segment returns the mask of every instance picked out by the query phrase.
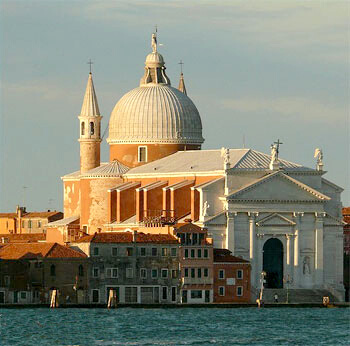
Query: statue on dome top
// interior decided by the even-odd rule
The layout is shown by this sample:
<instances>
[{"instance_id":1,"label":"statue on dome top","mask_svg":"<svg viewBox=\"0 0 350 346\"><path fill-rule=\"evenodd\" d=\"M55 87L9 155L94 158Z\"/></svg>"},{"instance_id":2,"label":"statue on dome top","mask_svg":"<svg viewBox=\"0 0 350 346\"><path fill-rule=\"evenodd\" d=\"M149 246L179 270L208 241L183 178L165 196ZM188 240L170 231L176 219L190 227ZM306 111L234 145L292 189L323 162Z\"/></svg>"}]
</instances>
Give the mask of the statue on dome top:
<instances>
[{"instance_id":1,"label":"statue on dome top","mask_svg":"<svg viewBox=\"0 0 350 346\"><path fill-rule=\"evenodd\" d=\"M156 53L157 51L157 38L156 33L152 33L152 39L151 44L153 53Z\"/></svg>"}]
</instances>

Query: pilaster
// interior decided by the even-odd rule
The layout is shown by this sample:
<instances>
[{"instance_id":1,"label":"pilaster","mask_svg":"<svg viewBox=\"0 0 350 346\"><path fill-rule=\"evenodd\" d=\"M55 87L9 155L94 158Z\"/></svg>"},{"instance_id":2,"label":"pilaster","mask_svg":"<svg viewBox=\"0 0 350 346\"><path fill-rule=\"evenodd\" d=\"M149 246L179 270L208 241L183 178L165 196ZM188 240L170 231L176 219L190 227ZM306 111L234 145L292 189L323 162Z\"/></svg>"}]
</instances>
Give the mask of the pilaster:
<instances>
[{"instance_id":1,"label":"pilaster","mask_svg":"<svg viewBox=\"0 0 350 346\"><path fill-rule=\"evenodd\" d=\"M295 224L294 239L294 257L293 278L293 284L295 288L296 288L300 287L301 275L300 251L300 239L301 235L300 233L302 217L304 216L304 212L295 212L294 215L296 226Z\"/></svg>"},{"instance_id":2,"label":"pilaster","mask_svg":"<svg viewBox=\"0 0 350 346\"><path fill-rule=\"evenodd\" d=\"M324 268L323 263L323 218L325 217L325 213L315 213L315 282L316 286L323 286L323 272Z\"/></svg>"},{"instance_id":3,"label":"pilaster","mask_svg":"<svg viewBox=\"0 0 350 346\"><path fill-rule=\"evenodd\" d=\"M235 212L228 212L227 210L226 215L227 220L226 239L226 248L232 251L232 255L236 254L235 253L235 216L237 216L237 213Z\"/></svg>"}]
</instances>

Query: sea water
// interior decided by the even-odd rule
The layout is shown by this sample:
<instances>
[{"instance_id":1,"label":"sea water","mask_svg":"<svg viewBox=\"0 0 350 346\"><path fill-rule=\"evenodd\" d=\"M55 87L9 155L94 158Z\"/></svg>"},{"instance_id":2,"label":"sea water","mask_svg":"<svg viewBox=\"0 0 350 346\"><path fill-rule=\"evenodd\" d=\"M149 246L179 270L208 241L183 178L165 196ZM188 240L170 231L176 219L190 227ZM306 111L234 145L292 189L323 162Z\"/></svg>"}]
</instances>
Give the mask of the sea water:
<instances>
[{"instance_id":1,"label":"sea water","mask_svg":"<svg viewBox=\"0 0 350 346\"><path fill-rule=\"evenodd\" d=\"M99 346L116 345L270 345L350 345L350 309L344 308L261 308L199 308L157 309L121 308L113 310L101 309L47 309L41 308L27 309L0 309L0 346L17 345L35 346L48 345L52 346L61 345Z\"/></svg>"}]
</instances>

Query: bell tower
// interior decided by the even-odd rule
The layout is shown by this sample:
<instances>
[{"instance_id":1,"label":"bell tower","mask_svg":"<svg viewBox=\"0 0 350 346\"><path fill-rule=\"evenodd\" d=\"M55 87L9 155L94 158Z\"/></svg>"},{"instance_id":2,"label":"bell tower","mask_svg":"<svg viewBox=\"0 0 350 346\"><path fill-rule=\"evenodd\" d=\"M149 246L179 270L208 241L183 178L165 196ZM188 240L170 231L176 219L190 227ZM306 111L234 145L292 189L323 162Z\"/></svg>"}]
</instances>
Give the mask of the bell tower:
<instances>
[{"instance_id":1,"label":"bell tower","mask_svg":"<svg viewBox=\"0 0 350 346\"><path fill-rule=\"evenodd\" d=\"M78 118L80 122L80 135L79 139L80 145L80 172L83 173L100 165L100 153L101 133L101 118L94 86L91 71L90 71L84 98L80 114Z\"/></svg>"}]
</instances>

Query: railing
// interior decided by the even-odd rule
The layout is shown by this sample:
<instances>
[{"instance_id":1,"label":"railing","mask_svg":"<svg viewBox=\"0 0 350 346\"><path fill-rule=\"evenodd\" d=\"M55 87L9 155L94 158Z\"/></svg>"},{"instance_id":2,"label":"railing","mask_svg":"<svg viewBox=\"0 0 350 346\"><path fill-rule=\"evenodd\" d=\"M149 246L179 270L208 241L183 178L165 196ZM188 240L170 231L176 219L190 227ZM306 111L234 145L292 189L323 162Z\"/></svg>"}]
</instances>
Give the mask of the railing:
<instances>
[{"instance_id":1,"label":"railing","mask_svg":"<svg viewBox=\"0 0 350 346\"><path fill-rule=\"evenodd\" d=\"M182 283L183 285L188 284L213 284L213 279L211 278L199 278L183 277L182 279Z\"/></svg>"},{"instance_id":2,"label":"railing","mask_svg":"<svg viewBox=\"0 0 350 346\"><path fill-rule=\"evenodd\" d=\"M144 213L143 218L143 222L146 227L161 227L167 225L174 225L176 222L175 211L173 210L145 210Z\"/></svg>"}]
</instances>

